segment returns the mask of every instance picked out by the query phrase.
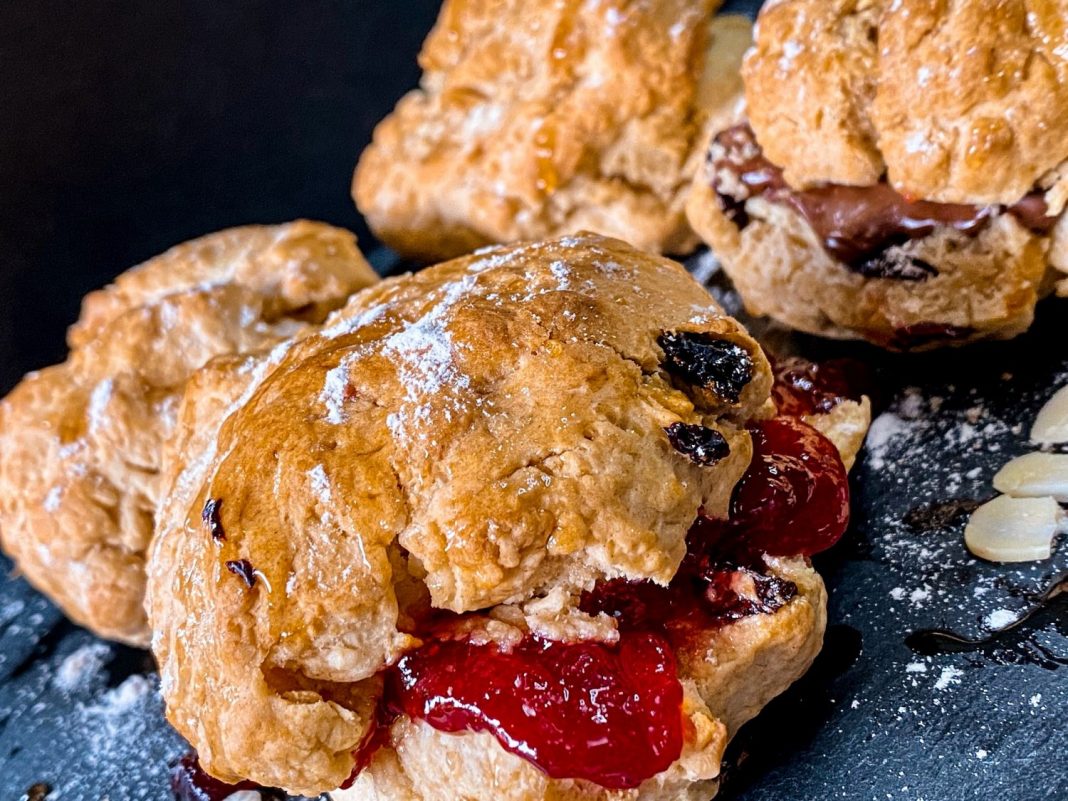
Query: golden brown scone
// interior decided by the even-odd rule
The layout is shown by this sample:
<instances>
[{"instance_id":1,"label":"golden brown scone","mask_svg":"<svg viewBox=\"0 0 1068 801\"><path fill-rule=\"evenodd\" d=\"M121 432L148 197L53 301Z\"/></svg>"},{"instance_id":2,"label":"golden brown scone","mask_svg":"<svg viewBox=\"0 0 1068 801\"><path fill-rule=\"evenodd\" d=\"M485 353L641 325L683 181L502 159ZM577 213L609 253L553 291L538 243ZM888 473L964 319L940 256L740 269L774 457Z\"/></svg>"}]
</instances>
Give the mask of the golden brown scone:
<instances>
[{"instance_id":1,"label":"golden brown scone","mask_svg":"<svg viewBox=\"0 0 1068 801\"><path fill-rule=\"evenodd\" d=\"M869 277L849 268L829 252L807 221L795 209L757 197L745 202L746 225L742 228L726 215L705 168L696 182L687 207L692 224L718 256L751 314L770 316L798 330L835 338L863 338L888 348L912 350L985 338L1010 338L1029 328L1037 301L1047 290L1049 239L1029 232L1009 214L1001 214L974 238L945 229L893 249L898 254L932 265L938 274L921 280Z\"/></svg>"},{"instance_id":2,"label":"golden brown scone","mask_svg":"<svg viewBox=\"0 0 1068 801\"><path fill-rule=\"evenodd\" d=\"M783 167L789 184L799 188L825 183L872 184L886 173L892 186L903 195L939 202L1012 204L1029 192L1043 176L1068 158L1068 2L1061 0L784 0L768 4L760 14L754 49L746 56L744 74L750 121L769 159Z\"/></svg>"},{"instance_id":3,"label":"golden brown scone","mask_svg":"<svg viewBox=\"0 0 1068 801\"><path fill-rule=\"evenodd\" d=\"M729 114L741 92L738 68L750 40L750 23L742 17L711 18L720 0L620 0L602 3L547 0L447 0L419 58L424 72L420 88L408 94L376 129L373 142L362 154L353 181L353 197L377 236L402 254L424 260L453 257L490 243L547 237L586 229L618 237L644 250L684 253L697 244L684 216L684 199L700 153L706 121Z\"/></svg>"},{"instance_id":4,"label":"golden brown scone","mask_svg":"<svg viewBox=\"0 0 1068 801\"><path fill-rule=\"evenodd\" d=\"M721 516L752 452L744 421L766 407L771 371L758 346L679 265L592 234L546 242L491 249L380 284L356 295L320 332L257 359L216 360L189 384L165 470L165 492L150 560L147 602L169 719L198 750L206 769L225 781L245 778L309 794L337 788L353 771L353 753L368 734L384 668L413 646L410 611L421 603L456 612L479 612L469 625L498 642L530 631L551 640L613 637L614 623L578 611L579 593L604 577L670 580L685 553L685 535L700 508ZM685 681L690 734L680 762L639 789L612 798L649 798L710 790L729 729L804 670L817 647L823 622L823 585L806 564L786 564L772 569L802 573L799 594L751 636L778 664L752 676L738 703L701 697L696 682L716 683L705 672ZM398 799L429 792L420 772L434 769L436 798L500 799L529 785L538 798L608 798L604 791L584 782L549 780L482 735L442 736L402 717L363 780L375 785L360 797ZM731 382L693 385L666 371L665 331L718 342L743 369ZM673 449L664 428L679 421L717 430L729 446L729 455L702 467ZM459 768L447 780L440 768L445 753L496 779L486 786Z\"/></svg>"},{"instance_id":5,"label":"golden brown scone","mask_svg":"<svg viewBox=\"0 0 1068 801\"><path fill-rule=\"evenodd\" d=\"M154 510L158 499L161 449L172 428L179 398L189 374L215 356L263 348L303 332L358 289L377 280L349 232L318 223L299 221L283 225L235 228L183 244L121 275L113 285L86 296L80 318L67 335L71 351L67 362L28 375L0 404L0 530L4 548L30 582L57 602L70 617L106 638L146 645L149 632L143 606L145 552L152 533Z\"/></svg>"},{"instance_id":6,"label":"golden brown scone","mask_svg":"<svg viewBox=\"0 0 1068 801\"><path fill-rule=\"evenodd\" d=\"M871 420L871 400L865 395L859 401L843 400L826 413L806 415L802 416L802 420L819 431L835 445L847 470L851 470L856 458L864 443Z\"/></svg>"},{"instance_id":7,"label":"golden brown scone","mask_svg":"<svg viewBox=\"0 0 1068 801\"><path fill-rule=\"evenodd\" d=\"M863 338L894 349L916 349L1018 335L1030 325L1037 300L1054 286L1050 268L1063 264L1063 218L1068 185L1068 2L1035 3L1028 0L967 0L933 3L916 0L781 0L763 7L743 69L748 124L715 133L687 204L690 224L719 256L749 310L806 331L833 337Z\"/></svg>"}]
</instances>

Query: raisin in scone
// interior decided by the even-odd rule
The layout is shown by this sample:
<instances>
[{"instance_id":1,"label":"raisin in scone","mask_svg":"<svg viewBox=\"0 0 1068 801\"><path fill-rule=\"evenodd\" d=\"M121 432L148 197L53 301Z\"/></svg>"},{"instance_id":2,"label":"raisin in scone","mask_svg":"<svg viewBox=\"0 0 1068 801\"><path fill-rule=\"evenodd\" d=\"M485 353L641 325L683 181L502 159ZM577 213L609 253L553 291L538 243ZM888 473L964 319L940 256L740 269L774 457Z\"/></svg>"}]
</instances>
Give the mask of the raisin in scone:
<instances>
[{"instance_id":1,"label":"raisin in scone","mask_svg":"<svg viewBox=\"0 0 1068 801\"><path fill-rule=\"evenodd\" d=\"M806 670L820 646L825 620L825 588L806 557L840 537L849 513L844 453L800 417L776 414L770 365L755 341L679 265L598 235L582 234L553 241L493 248L365 289L329 319L321 331L261 356L215 360L189 382L164 468L164 496L150 558L147 602L169 719L197 750L204 768L224 782L252 781L310 795L338 789L335 798L401 800L707 799L715 790L723 748L735 730ZM867 404L839 398L862 416Z\"/></svg>"},{"instance_id":2,"label":"raisin in scone","mask_svg":"<svg viewBox=\"0 0 1068 801\"><path fill-rule=\"evenodd\" d=\"M748 122L715 133L687 206L690 223L721 259L749 309L809 332L838 337L860 337L891 348L908 349L1014 336L1029 327L1037 300L1052 288L1055 267L1067 269L1065 207L1068 191L1068 3L1001 0L931 3L920 0L781 0L762 9L743 69Z\"/></svg>"},{"instance_id":3,"label":"raisin in scone","mask_svg":"<svg viewBox=\"0 0 1068 801\"><path fill-rule=\"evenodd\" d=\"M487 244L548 237L586 229L621 238L644 250L679 253L690 250L698 243L685 218L684 201L705 141L708 121L725 119L741 97L740 61L751 40L750 21L738 16L711 17L720 0L625 0L609 3L544 0L510 0L503 2L448 0L419 57L423 80L376 129L373 143L362 153L353 182L353 197L376 235L400 253L423 260L450 258Z\"/></svg>"},{"instance_id":4,"label":"raisin in scone","mask_svg":"<svg viewBox=\"0 0 1068 801\"><path fill-rule=\"evenodd\" d=\"M56 601L71 618L106 638L147 645L149 632L143 607L145 551L152 534L154 513L159 494L161 448L172 429L180 395L190 374L214 356L260 349L303 332L376 278L349 232L318 223L299 221L280 226L235 228L185 243L119 276L115 283L86 297L79 320L69 331L70 355L65 363L29 374L0 404L0 531L3 547L29 581Z\"/></svg>"}]
</instances>

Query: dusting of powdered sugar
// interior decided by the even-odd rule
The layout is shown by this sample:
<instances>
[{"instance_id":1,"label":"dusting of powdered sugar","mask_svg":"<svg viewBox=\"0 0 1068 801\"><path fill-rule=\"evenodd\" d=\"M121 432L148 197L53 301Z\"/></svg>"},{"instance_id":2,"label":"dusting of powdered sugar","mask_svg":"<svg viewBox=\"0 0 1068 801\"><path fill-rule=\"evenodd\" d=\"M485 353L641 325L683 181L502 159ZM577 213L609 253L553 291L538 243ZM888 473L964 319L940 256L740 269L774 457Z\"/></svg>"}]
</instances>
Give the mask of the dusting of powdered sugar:
<instances>
[{"instance_id":1,"label":"dusting of powdered sugar","mask_svg":"<svg viewBox=\"0 0 1068 801\"><path fill-rule=\"evenodd\" d=\"M60 663L53 680L53 684L62 691L71 692L87 687L100 677L101 672L112 653L111 649L108 645L98 642L91 642L75 650Z\"/></svg>"},{"instance_id":2,"label":"dusting of powdered sugar","mask_svg":"<svg viewBox=\"0 0 1068 801\"><path fill-rule=\"evenodd\" d=\"M351 366L356 356L355 352L344 355L337 365L326 372L323 387L318 398L326 410L326 421L332 424L339 425L346 421L345 404L349 383L349 377Z\"/></svg>"},{"instance_id":3,"label":"dusting of powdered sugar","mask_svg":"<svg viewBox=\"0 0 1068 801\"><path fill-rule=\"evenodd\" d=\"M382 348L383 353L397 361L399 377L406 393L400 408L388 415L387 424L394 437L403 444L410 445L420 437L430 420L431 402L442 403L447 420L458 406L457 395L469 387L470 379L457 368L452 337L447 325L447 317L452 308L475 287L478 279L477 274L470 274L441 288L439 299L425 315L407 324L398 332L387 337Z\"/></svg>"}]
</instances>

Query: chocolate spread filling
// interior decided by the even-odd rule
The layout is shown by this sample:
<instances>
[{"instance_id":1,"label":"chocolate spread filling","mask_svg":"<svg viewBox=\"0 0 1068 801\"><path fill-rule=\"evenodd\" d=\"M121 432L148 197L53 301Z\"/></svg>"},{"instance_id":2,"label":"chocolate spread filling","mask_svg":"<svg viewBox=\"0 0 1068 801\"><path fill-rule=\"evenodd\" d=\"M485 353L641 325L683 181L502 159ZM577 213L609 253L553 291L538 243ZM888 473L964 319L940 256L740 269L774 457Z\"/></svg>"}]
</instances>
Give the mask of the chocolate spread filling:
<instances>
[{"instance_id":1,"label":"chocolate spread filling","mask_svg":"<svg viewBox=\"0 0 1068 801\"><path fill-rule=\"evenodd\" d=\"M801 191L792 189L783 178L782 170L765 158L749 125L744 124L722 131L715 139L709 154L713 177L713 188L726 215L742 229L750 222L744 206L747 198L759 196L788 206L804 217L821 239L827 251L855 271L870 277L888 277L903 280L924 280L938 273L931 265L899 251L886 252L893 247L926 236L941 227L947 227L975 237L1002 210L1014 215L1021 224L1039 234L1047 234L1057 219L1048 215L1042 192L1034 191L1012 206L953 204L909 200L884 182L866 188L832 184Z\"/></svg>"}]
</instances>

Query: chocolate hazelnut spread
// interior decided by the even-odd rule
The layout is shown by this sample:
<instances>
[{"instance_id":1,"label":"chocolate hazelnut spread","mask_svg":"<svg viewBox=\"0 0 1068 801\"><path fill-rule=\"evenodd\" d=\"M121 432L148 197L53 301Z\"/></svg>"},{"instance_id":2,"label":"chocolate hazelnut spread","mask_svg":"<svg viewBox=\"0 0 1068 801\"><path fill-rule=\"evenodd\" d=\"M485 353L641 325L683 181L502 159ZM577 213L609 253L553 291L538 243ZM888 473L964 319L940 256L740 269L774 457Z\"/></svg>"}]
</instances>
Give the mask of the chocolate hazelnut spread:
<instances>
[{"instance_id":1,"label":"chocolate hazelnut spread","mask_svg":"<svg viewBox=\"0 0 1068 801\"><path fill-rule=\"evenodd\" d=\"M715 139L709 155L713 170L713 187L726 214L742 228L749 222L744 207L746 199L758 196L789 206L803 216L821 238L827 251L851 268L871 277L891 277L906 280L924 280L937 272L925 263L907 264L902 259L888 260L880 258L887 249L927 235L941 227L948 227L974 237L1002 210L1013 214L1022 225L1040 234L1047 234L1057 219L1047 216L1046 203L1041 193L1035 191L1009 207L937 203L906 198L884 182L864 187L830 184L803 191L792 189L783 178L782 170L765 158L750 127L743 124L723 131Z\"/></svg>"}]
</instances>

